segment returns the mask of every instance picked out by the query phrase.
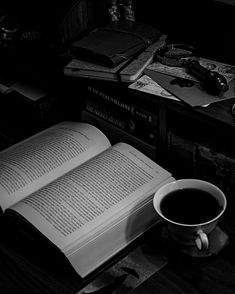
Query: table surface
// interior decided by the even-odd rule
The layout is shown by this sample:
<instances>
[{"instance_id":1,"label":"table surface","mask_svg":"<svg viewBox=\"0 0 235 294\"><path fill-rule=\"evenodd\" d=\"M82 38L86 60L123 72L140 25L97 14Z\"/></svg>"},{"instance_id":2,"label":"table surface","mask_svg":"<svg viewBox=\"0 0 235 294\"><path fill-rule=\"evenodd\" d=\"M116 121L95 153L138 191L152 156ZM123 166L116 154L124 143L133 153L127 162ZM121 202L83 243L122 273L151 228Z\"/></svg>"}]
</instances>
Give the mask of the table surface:
<instances>
[{"instance_id":1,"label":"table surface","mask_svg":"<svg viewBox=\"0 0 235 294\"><path fill-rule=\"evenodd\" d=\"M163 240L161 234L150 237L148 242L151 242L152 250L156 250L157 254L165 254L168 259L167 265L157 271L134 290L132 294L151 293L166 294L170 293L211 294L234 294L235 284L235 257L234 253L235 247L235 234L233 206L230 202L226 210L219 223L220 227L229 237L229 242L218 254L208 257L196 258L180 253L173 243L167 244ZM37 293L76 294L81 287L82 282L77 276L67 272L61 268L58 272L53 265L51 267L40 264L34 263L18 253L11 248L7 247L2 239L0 245L0 293ZM163 230L160 225L159 230ZM109 294L105 292L99 292L103 293Z\"/></svg>"},{"instance_id":2,"label":"table surface","mask_svg":"<svg viewBox=\"0 0 235 294\"><path fill-rule=\"evenodd\" d=\"M156 293L160 294L177 293L183 294L184 293L197 294L201 293L206 294L222 294L235 294L235 234L234 219L233 204L226 210L219 223L220 227L226 234L229 237L227 245L217 254L209 257L205 257L197 258L188 256L180 253L173 249L169 250L169 248L162 248L159 250L168 251L169 263L158 272L153 275L136 289L133 293L137 294Z\"/></svg>"}]
</instances>

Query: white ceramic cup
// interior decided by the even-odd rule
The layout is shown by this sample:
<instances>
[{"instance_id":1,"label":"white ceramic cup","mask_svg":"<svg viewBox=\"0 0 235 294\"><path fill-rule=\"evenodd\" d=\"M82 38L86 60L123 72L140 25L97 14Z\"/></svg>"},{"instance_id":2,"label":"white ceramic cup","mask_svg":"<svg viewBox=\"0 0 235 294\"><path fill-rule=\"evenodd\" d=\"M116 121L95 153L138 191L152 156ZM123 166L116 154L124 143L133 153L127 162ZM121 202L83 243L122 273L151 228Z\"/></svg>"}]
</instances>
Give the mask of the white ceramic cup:
<instances>
[{"instance_id":1,"label":"white ceramic cup","mask_svg":"<svg viewBox=\"0 0 235 294\"><path fill-rule=\"evenodd\" d=\"M219 219L224 212L226 208L227 203L226 198L223 192L216 186L206 181L195 179L183 179L174 181L163 186L155 193L153 200L153 205L156 211L162 219L166 221L169 231L173 239L179 243L183 245L195 245L200 250L207 250L209 247L209 242L208 235L216 226ZM206 222L189 224L184 222L177 222L164 215L161 208L161 204L164 198L170 193L177 190L188 189L188 188L199 189L207 192L213 196L218 201L219 210L216 216ZM203 199L200 204L203 207ZM190 193L186 196L190 198Z\"/></svg>"}]
</instances>

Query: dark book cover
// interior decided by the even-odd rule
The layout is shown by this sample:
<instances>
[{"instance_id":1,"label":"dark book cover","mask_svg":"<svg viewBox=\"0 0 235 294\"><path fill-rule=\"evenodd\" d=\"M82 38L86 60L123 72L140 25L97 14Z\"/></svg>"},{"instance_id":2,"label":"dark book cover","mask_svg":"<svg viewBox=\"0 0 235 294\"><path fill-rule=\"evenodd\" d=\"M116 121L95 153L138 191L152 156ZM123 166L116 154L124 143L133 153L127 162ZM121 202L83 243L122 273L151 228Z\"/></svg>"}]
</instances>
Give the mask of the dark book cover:
<instances>
[{"instance_id":1,"label":"dark book cover","mask_svg":"<svg viewBox=\"0 0 235 294\"><path fill-rule=\"evenodd\" d=\"M74 42L70 45L70 52L74 57L83 58L107 66L113 67L135 55L141 52L151 44L162 36L162 33L156 28L150 25L136 22L124 21L119 21L119 22L95 29L86 36L81 39Z\"/></svg>"}]
</instances>

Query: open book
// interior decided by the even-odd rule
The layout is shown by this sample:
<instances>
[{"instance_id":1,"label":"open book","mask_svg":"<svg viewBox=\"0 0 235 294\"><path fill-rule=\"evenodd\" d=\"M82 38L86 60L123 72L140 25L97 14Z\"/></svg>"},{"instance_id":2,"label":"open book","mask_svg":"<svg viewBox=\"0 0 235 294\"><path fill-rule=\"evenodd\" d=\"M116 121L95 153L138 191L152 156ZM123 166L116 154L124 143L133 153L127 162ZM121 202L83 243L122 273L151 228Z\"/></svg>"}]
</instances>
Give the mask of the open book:
<instances>
[{"instance_id":1,"label":"open book","mask_svg":"<svg viewBox=\"0 0 235 294\"><path fill-rule=\"evenodd\" d=\"M82 278L87 276L144 232L155 224L159 219L153 208L152 201L153 193L163 184L173 180L170 173L165 170L134 148L124 143L120 143L112 146L106 136L99 130L90 124L73 122L62 122L43 131L5 150L0 153L0 204L5 215L15 215L24 220L42 234L62 252L75 270Z\"/></svg>"}]
</instances>

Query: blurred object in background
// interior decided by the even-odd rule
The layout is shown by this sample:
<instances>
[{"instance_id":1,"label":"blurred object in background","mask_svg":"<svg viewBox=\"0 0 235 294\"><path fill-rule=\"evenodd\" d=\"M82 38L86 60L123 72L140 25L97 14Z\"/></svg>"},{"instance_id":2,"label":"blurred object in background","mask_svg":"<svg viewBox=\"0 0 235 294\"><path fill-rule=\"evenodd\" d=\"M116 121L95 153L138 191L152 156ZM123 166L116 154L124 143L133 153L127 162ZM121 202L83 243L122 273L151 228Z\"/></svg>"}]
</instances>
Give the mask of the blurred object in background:
<instances>
[{"instance_id":1,"label":"blurred object in background","mask_svg":"<svg viewBox=\"0 0 235 294\"><path fill-rule=\"evenodd\" d=\"M135 21L135 14L133 0L124 0L123 9L123 13L124 19L131 21Z\"/></svg>"},{"instance_id":2,"label":"blurred object in background","mask_svg":"<svg viewBox=\"0 0 235 294\"><path fill-rule=\"evenodd\" d=\"M115 22L119 20L120 18L120 9L119 0L109 0L108 3L108 9L110 22Z\"/></svg>"},{"instance_id":3,"label":"blurred object in background","mask_svg":"<svg viewBox=\"0 0 235 294\"><path fill-rule=\"evenodd\" d=\"M133 0L108 0L108 9L110 22L116 22L120 20L120 19L124 19L130 21L135 21L135 14L134 9Z\"/></svg>"},{"instance_id":4,"label":"blurred object in background","mask_svg":"<svg viewBox=\"0 0 235 294\"><path fill-rule=\"evenodd\" d=\"M0 18L0 46L3 47L7 47L13 44L17 41L18 37L19 25L17 18L14 16L9 15L5 15Z\"/></svg>"}]
</instances>

